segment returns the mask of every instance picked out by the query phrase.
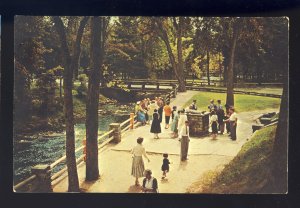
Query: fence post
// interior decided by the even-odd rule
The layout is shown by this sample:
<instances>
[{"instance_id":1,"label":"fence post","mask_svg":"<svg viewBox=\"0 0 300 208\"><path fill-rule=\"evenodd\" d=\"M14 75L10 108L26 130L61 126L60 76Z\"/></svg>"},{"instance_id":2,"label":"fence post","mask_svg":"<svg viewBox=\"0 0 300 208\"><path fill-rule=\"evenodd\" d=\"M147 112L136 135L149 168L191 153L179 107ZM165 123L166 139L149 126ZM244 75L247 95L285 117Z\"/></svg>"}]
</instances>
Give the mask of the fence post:
<instances>
[{"instance_id":1,"label":"fence post","mask_svg":"<svg viewBox=\"0 0 300 208\"><path fill-rule=\"evenodd\" d=\"M130 113L130 129L133 129L134 125L134 116L135 114L134 113Z\"/></svg>"},{"instance_id":2,"label":"fence post","mask_svg":"<svg viewBox=\"0 0 300 208\"><path fill-rule=\"evenodd\" d=\"M53 191L51 183L51 172L50 165L37 165L31 168L32 175L33 174L37 176L37 188L32 192L42 192L44 193L53 192Z\"/></svg>"},{"instance_id":3,"label":"fence post","mask_svg":"<svg viewBox=\"0 0 300 208\"><path fill-rule=\"evenodd\" d=\"M113 138L112 142L115 143L119 143L121 140L121 130L120 123L111 123L110 125L109 123L109 128L110 130L114 130L109 136L109 137L113 136Z\"/></svg>"},{"instance_id":4,"label":"fence post","mask_svg":"<svg viewBox=\"0 0 300 208\"><path fill-rule=\"evenodd\" d=\"M84 162L86 162L86 139L83 139L82 143L84 147L83 150L84 158Z\"/></svg>"}]
</instances>

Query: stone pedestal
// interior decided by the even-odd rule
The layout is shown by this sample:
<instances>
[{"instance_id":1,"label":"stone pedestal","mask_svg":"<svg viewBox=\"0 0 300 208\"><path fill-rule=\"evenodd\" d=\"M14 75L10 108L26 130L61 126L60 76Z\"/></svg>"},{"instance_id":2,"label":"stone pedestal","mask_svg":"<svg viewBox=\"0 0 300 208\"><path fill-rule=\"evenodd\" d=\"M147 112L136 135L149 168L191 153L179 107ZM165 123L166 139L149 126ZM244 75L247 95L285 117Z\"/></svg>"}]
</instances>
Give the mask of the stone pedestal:
<instances>
[{"instance_id":1,"label":"stone pedestal","mask_svg":"<svg viewBox=\"0 0 300 208\"><path fill-rule=\"evenodd\" d=\"M35 187L32 187L32 192L36 192L43 193L53 192L51 184L51 173L50 166L48 165L37 165L33 167L32 166L31 173L37 176L36 183Z\"/></svg>"},{"instance_id":2,"label":"stone pedestal","mask_svg":"<svg viewBox=\"0 0 300 208\"><path fill-rule=\"evenodd\" d=\"M206 135L209 133L209 113L207 112L203 114L197 113L187 113L188 120L189 122L190 136L193 137L198 137Z\"/></svg>"},{"instance_id":3,"label":"stone pedestal","mask_svg":"<svg viewBox=\"0 0 300 208\"><path fill-rule=\"evenodd\" d=\"M109 135L109 137L113 136L114 137L112 141L110 142L115 143L119 143L121 140L121 130L120 123L112 123L109 125L109 129L111 130L115 130Z\"/></svg>"}]
</instances>

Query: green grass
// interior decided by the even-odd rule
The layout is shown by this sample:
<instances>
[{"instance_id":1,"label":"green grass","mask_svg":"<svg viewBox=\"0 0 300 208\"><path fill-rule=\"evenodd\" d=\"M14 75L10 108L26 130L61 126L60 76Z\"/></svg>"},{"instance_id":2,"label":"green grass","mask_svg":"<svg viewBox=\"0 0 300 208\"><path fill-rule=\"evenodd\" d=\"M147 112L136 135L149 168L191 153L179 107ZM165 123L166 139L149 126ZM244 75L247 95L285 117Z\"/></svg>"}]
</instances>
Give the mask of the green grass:
<instances>
[{"instance_id":1,"label":"green grass","mask_svg":"<svg viewBox=\"0 0 300 208\"><path fill-rule=\"evenodd\" d=\"M270 159L273 147L276 130L276 125L261 129L254 134L251 140L244 144L244 145L236 157L220 172L216 174L209 172L202 177L206 180L203 186L202 182L201 192L205 193L263 193L264 188L267 184L270 177L270 170L271 164ZM189 190L194 190L193 192L199 192L199 188L197 191L197 187L193 187ZM199 186L199 183L193 186Z\"/></svg>"},{"instance_id":2,"label":"green grass","mask_svg":"<svg viewBox=\"0 0 300 208\"><path fill-rule=\"evenodd\" d=\"M235 107L237 111L237 112L241 112L257 110L261 110L269 108L278 108L280 105L281 99L279 98L272 98L259 96L247 95L236 94L234 95L235 103ZM223 105L225 104L226 100L226 93L203 92L199 92L199 93L192 97L184 106L185 107L189 106L195 98L197 101L197 105L199 110L202 111L207 110L207 106L209 105L211 99L215 99L215 104L218 99L220 99L221 100Z\"/></svg>"}]
</instances>

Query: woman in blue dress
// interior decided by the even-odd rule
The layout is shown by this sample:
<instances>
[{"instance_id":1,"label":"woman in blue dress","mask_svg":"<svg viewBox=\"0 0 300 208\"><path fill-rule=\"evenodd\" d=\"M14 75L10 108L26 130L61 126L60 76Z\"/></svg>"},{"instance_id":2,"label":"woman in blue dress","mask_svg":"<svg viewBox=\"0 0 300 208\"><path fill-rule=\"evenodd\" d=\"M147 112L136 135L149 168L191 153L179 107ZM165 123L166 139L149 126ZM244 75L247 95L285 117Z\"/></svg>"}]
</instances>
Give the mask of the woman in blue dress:
<instances>
[{"instance_id":1,"label":"woman in blue dress","mask_svg":"<svg viewBox=\"0 0 300 208\"><path fill-rule=\"evenodd\" d=\"M138 109L137 116L137 121L142 123L142 125L145 125L146 124L146 120L145 113L140 109L139 111Z\"/></svg>"}]
</instances>

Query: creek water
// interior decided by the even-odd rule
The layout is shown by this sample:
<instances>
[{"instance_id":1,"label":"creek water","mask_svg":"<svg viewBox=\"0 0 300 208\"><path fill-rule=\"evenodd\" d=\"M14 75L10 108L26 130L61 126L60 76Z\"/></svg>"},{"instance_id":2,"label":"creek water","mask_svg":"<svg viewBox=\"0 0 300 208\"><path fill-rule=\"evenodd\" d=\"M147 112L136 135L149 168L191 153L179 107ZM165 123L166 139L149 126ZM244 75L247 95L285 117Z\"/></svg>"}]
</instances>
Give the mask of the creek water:
<instances>
[{"instance_id":1,"label":"creek water","mask_svg":"<svg viewBox=\"0 0 300 208\"><path fill-rule=\"evenodd\" d=\"M51 164L59 158L65 155L65 132L44 136L40 136L36 139L32 140L22 140L22 138L16 139L14 143L14 184L16 184L22 180L23 180L31 175L31 167L32 167L38 164ZM119 105L115 104L110 104L105 106L99 109L108 113L99 115L99 132L106 132L109 128L109 124L115 122L123 122L129 118L129 113L134 111L134 104ZM85 123L75 124L75 136L76 148L82 146L82 141L85 137ZM55 172L62 168L64 165L63 163L59 165L53 170ZM121 114L115 114L119 110ZM75 155L78 157L82 152Z\"/></svg>"}]
</instances>

